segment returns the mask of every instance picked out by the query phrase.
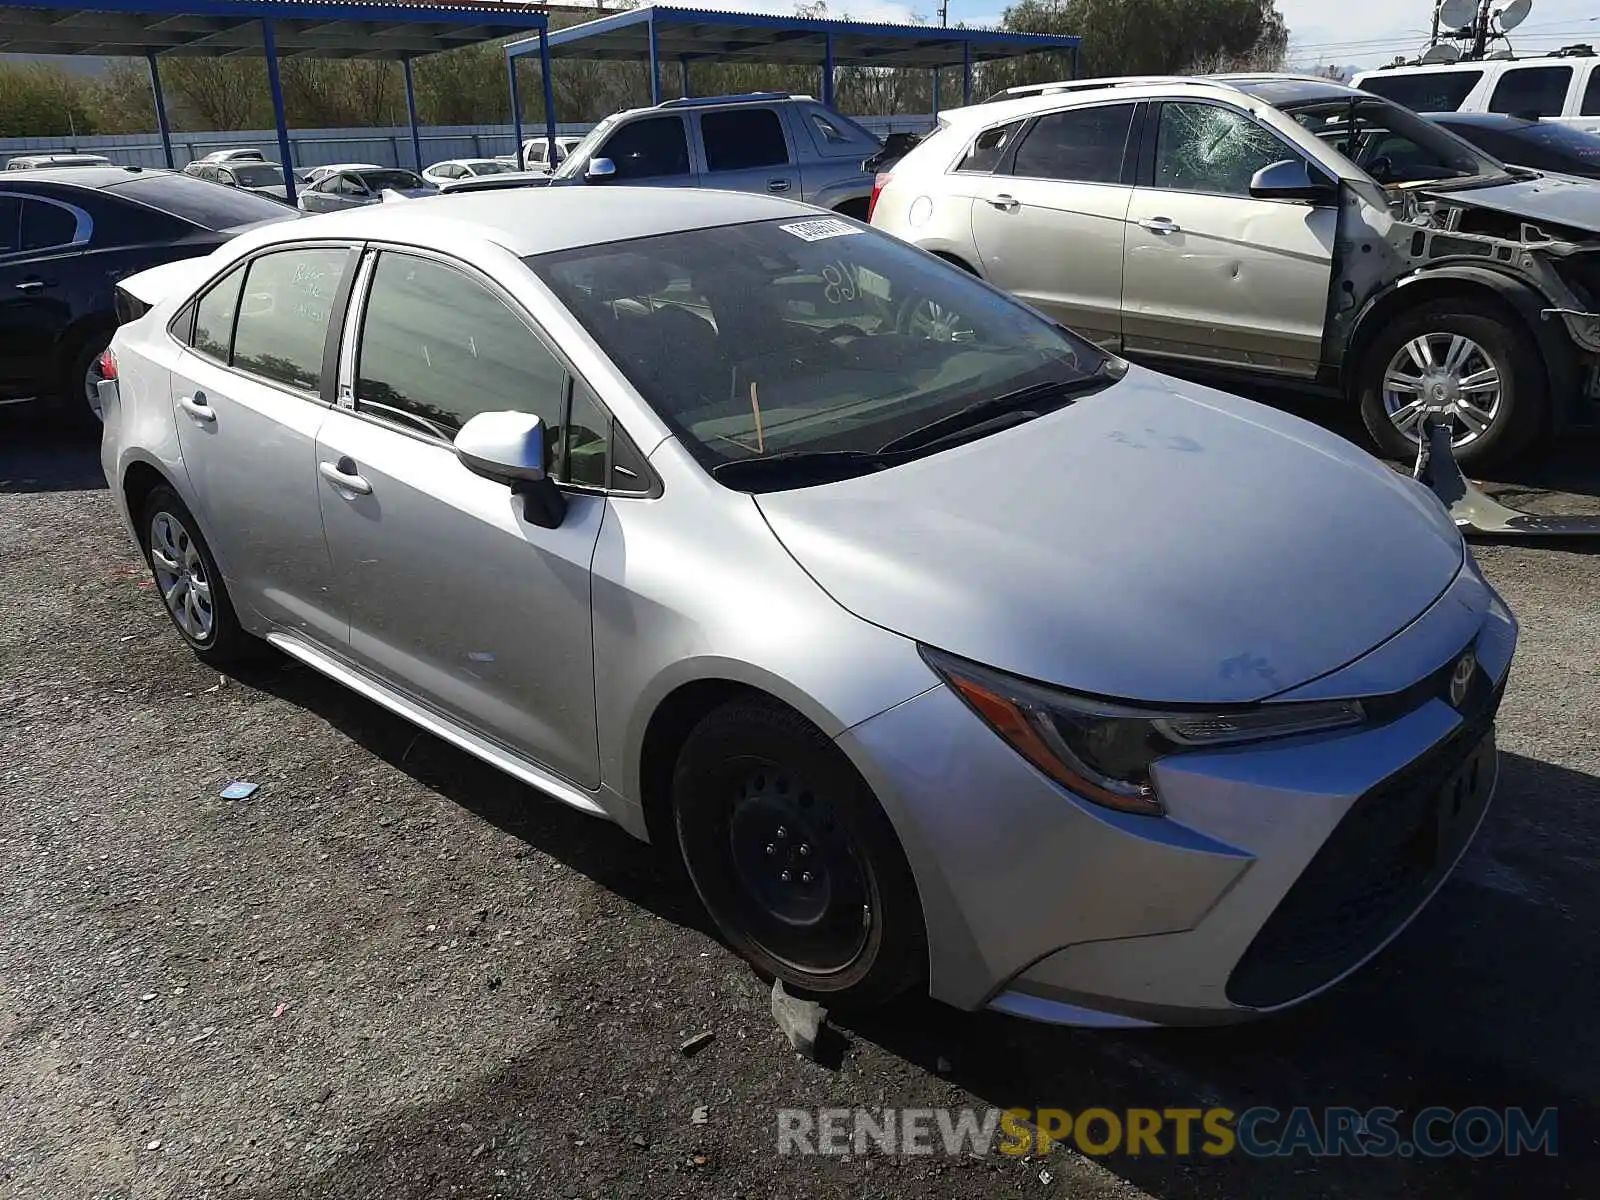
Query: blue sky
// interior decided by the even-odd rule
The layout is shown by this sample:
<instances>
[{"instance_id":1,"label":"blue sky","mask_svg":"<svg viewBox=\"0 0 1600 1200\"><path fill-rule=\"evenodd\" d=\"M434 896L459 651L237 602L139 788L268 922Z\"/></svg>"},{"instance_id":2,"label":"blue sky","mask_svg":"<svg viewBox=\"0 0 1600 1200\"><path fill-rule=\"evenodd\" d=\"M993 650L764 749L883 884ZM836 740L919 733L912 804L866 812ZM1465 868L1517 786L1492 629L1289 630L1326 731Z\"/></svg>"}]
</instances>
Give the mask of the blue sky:
<instances>
[{"instance_id":1,"label":"blue sky","mask_svg":"<svg viewBox=\"0 0 1600 1200\"><path fill-rule=\"evenodd\" d=\"M1298 66L1319 63L1377 66L1398 55L1412 55L1425 46L1432 12L1430 0L1277 0L1291 31L1291 61ZM1534 0L1533 11L1512 38L1519 56L1584 40L1600 46L1600 17L1595 0ZM907 21L917 16L936 21L939 9L933 0L830 0L831 12L867 20ZM950 21L983 25L997 22L1005 5L995 0L950 0ZM684 6L784 12L794 12L794 0L681 0Z\"/></svg>"}]
</instances>

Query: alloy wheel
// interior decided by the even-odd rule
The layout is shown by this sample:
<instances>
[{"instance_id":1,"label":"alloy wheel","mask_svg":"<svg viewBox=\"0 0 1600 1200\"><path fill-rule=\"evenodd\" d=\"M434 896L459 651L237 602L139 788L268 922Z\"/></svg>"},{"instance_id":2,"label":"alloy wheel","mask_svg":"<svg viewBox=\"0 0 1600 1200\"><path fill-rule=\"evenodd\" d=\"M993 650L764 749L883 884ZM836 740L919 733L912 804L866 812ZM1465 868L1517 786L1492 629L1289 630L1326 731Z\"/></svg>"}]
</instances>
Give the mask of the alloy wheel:
<instances>
[{"instance_id":1,"label":"alloy wheel","mask_svg":"<svg viewBox=\"0 0 1600 1200\"><path fill-rule=\"evenodd\" d=\"M213 636L216 618L211 588L204 561L192 536L179 519L169 512L161 511L151 520L150 539L150 554L157 585L170 614L180 630L197 643L204 643Z\"/></svg>"},{"instance_id":2,"label":"alloy wheel","mask_svg":"<svg viewBox=\"0 0 1600 1200\"><path fill-rule=\"evenodd\" d=\"M906 314L904 321L904 332L910 335L920 336L932 341L949 342L968 342L974 339L974 331L962 315L932 299L923 298L916 301Z\"/></svg>"},{"instance_id":3,"label":"alloy wheel","mask_svg":"<svg viewBox=\"0 0 1600 1200\"><path fill-rule=\"evenodd\" d=\"M1452 444L1457 449L1471 444L1486 433L1500 415L1505 400L1504 381L1507 372L1477 341L1457 333L1429 332L1407 342L1394 353L1385 369L1382 386L1384 408L1397 430L1414 443L1418 438L1422 416L1429 409L1445 411L1452 419Z\"/></svg>"},{"instance_id":4,"label":"alloy wheel","mask_svg":"<svg viewBox=\"0 0 1600 1200\"><path fill-rule=\"evenodd\" d=\"M106 379L100 355L95 355L90 362L83 379L84 394L87 405L97 421L104 422L104 413L98 388L98 384Z\"/></svg>"}]
</instances>

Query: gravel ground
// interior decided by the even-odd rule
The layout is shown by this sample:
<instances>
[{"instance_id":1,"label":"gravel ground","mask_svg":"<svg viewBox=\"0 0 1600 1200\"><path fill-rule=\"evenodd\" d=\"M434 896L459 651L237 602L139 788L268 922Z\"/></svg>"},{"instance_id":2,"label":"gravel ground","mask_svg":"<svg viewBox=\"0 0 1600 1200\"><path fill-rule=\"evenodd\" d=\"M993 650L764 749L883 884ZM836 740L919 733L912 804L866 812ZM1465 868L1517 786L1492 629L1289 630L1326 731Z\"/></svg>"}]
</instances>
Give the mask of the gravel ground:
<instances>
[{"instance_id":1,"label":"gravel ground","mask_svg":"<svg viewBox=\"0 0 1600 1200\"><path fill-rule=\"evenodd\" d=\"M13 419L0 423L0 1125L0 1195L24 1197L842 1196L1401 1197L1594 1194L1600 1028L1593 1019L1600 905L1600 560L1572 547L1482 546L1478 556L1521 618L1524 639L1501 721L1502 792L1469 859L1421 918L1371 967L1334 993L1282 1018L1235 1029L1116 1034L1043 1028L916 1001L844 1026L827 1066L799 1059L769 1021L765 987L712 936L686 888L621 831L550 802L302 668L278 663L233 680L207 672L180 644L118 523L90 448L61 443ZM1559 1106L1561 1156L1504 1160L1087 1158L778 1158L774 1110L834 1106L1204 1106ZM1565 447L1517 502L1600 512L1600 446ZM219 789L241 778L261 785L248 801L221 800ZM691 1058L678 1047L700 1030L716 1038Z\"/></svg>"}]
</instances>

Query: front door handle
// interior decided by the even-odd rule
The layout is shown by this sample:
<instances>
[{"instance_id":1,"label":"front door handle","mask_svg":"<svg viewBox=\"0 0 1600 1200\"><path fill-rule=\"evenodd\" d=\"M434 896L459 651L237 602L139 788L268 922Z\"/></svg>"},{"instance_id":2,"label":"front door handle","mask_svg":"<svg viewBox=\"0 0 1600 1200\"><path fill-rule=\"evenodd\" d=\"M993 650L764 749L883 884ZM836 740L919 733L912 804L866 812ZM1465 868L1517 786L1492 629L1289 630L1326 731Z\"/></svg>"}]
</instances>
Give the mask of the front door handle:
<instances>
[{"instance_id":1,"label":"front door handle","mask_svg":"<svg viewBox=\"0 0 1600 1200\"><path fill-rule=\"evenodd\" d=\"M789 190L791 186L790 180L783 178L773 178L768 181L767 187L770 192L784 192Z\"/></svg>"},{"instance_id":2,"label":"front door handle","mask_svg":"<svg viewBox=\"0 0 1600 1200\"><path fill-rule=\"evenodd\" d=\"M346 455L340 458L337 463L320 462L318 466L319 474L327 481L346 492L362 495L372 494L372 486L365 478L358 474L356 464Z\"/></svg>"},{"instance_id":3,"label":"front door handle","mask_svg":"<svg viewBox=\"0 0 1600 1200\"><path fill-rule=\"evenodd\" d=\"M1006 212L1014 212L1020 209L1020 202L1009 194L1001 193L988 200L993 207Z\"/></svg>"},{"instance_id":4,"label":"front door handle","mask_svg":"<svg viewBox=\"0 0 1600 1200\"><path fill-rule=\"evenodd\" d=\"M1175 222L1168 218L1159 216L1139 220L1138 224L1143 228L1159 235L1166 235L1181 232L1181 227Z\"/></svg>"},{"instance_id":5,"label":"front door handle","mask_svg":"<svg viewBox=\"0 0 1600 1200\"><path fill-rule=\"evenodd\" d=\"M45 281L35 278L30 278L17 283L14 286L16 290L27 292L37 291L42 289L46 286Z\"/></svg>"},{"instance_id":6,"label":"front door handle","mask_svg":"<svg viewBox=\"0 0 1600 1200\"><path fill-rule=\"evenodd\" d=\"M211 423L216 421L216 411L209 406L204 392L198 391L191 396L184 395L178 397L178 404L189 416L203 423Z\"/></svg>"}]
</instances>

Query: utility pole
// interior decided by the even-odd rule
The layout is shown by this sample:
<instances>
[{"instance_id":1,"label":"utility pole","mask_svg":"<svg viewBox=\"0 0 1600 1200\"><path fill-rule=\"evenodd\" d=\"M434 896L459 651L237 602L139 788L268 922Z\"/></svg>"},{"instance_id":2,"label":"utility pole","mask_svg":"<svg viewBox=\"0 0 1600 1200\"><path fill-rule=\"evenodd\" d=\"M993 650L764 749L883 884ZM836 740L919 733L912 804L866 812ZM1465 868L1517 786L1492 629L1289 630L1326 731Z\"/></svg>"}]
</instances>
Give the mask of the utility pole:
<instances>
[{"instance_id":1,"label":"utility pole","mask_svg":"<svg viewBox=\"0 0 1600 1200\"><path fill-rule=\"evenodd\" d=\"M949 0L942 0L941 5L941 16L940 23L941 27L948 27L948 16Z\"/></svg>"},{"instance_id":2,"label":"utility pole","mask_svg":"<svg viewBox=\"0 0 1600 1200\"><path fill-rule=\"evenodd\" d=\"M1481 60L1486 52L1491 17L1490 12L1491 0L1482 0L1475 23L1473 50L1472 58Z\"/></svg>"}]
</instances>

